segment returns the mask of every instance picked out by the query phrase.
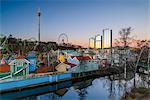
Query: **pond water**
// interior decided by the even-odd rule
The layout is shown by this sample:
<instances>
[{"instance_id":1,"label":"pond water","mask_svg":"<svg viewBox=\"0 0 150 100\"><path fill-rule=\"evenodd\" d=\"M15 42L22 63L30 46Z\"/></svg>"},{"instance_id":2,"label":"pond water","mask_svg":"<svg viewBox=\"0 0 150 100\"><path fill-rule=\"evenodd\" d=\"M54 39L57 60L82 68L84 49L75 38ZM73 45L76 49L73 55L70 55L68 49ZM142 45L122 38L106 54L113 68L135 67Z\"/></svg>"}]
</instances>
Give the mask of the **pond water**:
<instances>
[{"instance_id":1,"label":"pond water","mask_svg":"<svg viewBox=\"0 0 150 100\"><path fill-rule=\"evenodd\" d=\"M96 78L92 78L84 79L77 81L69 81L65 82L52 86L45 86L34 89L27 90L14 93L10 93L1 95L2 99L9 99L11 98L27 100L120 100L121 96L123 96L124 93L131 90L133 86L133 75L129 74L126 76L128 76L126 81L122 79L123 77L123 75L121 75L118 79L118 76L113 76L115 75L109 76ZM52 92L53 91L55 92Z\"/></svg>"},{"instance_id":2,"label":"pond water","mask_svg":"<svg viewBox=\"0 0 150 100\"><path fill-rule=\"evenodd\" d=\"M109 100L107 99L116 100L120 100L120 98L123 94L124 90L123 83L124 85L125 81L121 81L120 86L119 85L119 81L111 81L105 78L98 78L93 80L91 79L92 80L81 81L83 82L78 82L78 85L77 83L72 86L73 87L67 88L67 92L64 92L66 93L62 95L64 96L60 96L56 93L48 93L41 95L40 95L35 98L42 100Z\"/></svg>"}]
</instances>

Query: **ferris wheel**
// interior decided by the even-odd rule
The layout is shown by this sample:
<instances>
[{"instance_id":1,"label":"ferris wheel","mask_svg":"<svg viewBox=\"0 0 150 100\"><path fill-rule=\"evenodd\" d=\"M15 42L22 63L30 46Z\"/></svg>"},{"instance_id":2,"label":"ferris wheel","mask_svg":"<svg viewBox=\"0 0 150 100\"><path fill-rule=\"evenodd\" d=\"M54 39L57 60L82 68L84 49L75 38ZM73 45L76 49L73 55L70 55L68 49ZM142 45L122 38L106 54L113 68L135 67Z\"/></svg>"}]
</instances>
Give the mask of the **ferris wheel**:
<instances>
[{"instance_id":1,"label":"ferris wheel","mask_svg":"<svg viewBox=\"0 0 150 100\"><path fill-rule=\"evenodd\" d=\"M68 43L68 36L64 33L63 33L59 35L58 39L58 43L61 44Z\"/></svg>"}]
</instances>

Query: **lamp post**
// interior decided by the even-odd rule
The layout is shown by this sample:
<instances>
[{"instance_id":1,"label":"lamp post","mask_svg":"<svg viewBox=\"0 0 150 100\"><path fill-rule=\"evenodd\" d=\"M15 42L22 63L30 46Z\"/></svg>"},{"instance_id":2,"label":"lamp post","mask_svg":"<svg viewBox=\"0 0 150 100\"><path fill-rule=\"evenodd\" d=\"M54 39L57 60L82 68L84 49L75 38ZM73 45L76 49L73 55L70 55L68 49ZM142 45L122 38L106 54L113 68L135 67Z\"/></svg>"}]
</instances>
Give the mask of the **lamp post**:
<instances>
[{"instance_id":1,"label":"lamp post","mask_svg":"<svg viewBox=\"0 0 150 100\"><path fill-rule=\"evenodd\" d=\"M150 47L149 49L148 52L149 50L148 59L148 79L150 76ZM149 89L149 85L148 83L148 87Z\"/></svg>"},{"instance_id":2,"label":"lamp post","mask_svg":"<svg viewBox=\"0 0 150 100\"><path fill-rule=\"evenodd\" d=\"M40 7L37 11L37 15L39 19L38 28L38 45L40 41L40 18L41 14Z\"/></svg>"}]
</instances>

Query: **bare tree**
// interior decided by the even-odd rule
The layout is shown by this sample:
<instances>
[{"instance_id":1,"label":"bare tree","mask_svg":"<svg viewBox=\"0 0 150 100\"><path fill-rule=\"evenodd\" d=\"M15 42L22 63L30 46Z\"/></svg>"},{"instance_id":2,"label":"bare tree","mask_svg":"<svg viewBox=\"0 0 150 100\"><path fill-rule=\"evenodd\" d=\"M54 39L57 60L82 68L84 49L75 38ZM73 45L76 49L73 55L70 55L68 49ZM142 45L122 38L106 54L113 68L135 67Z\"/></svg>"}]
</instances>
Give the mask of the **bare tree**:
<instances>
[{"instance_id":1,"label":"bare tree","mask_svg":"<svg viewBox=\"0 0 150 100\"><path fill-rule=\"evenodd\" d=\"M129 44L133 43L131 42L133 37L129 36L131 35L132 28L130 27L127 28L122 28L119 32L120 39L119 37L119 39L115 39L115 43L117 46L121 46L125 47L129 46Z\"/></svg>"},{"instance_id":2,"label":"bare tree","mask_svg":"<svg viewBox=\"0 0 150 100\"><path fill-rule=\"evenodd\" d=\"M127 68L128 55L128 51L127 51L130 44L131 44L133 39L132 40L131 34L132 28L130 27L126 28L122 28L119 32L119 37L120 35L119 39L116 39L115 42L116 46L120 47L117 49L117 51L119 55L119 60L120 64L119 64L123 69L124 67L124 77L126 80L126 74L127 70L126 72Z\"/></svg>"}]
</instances>

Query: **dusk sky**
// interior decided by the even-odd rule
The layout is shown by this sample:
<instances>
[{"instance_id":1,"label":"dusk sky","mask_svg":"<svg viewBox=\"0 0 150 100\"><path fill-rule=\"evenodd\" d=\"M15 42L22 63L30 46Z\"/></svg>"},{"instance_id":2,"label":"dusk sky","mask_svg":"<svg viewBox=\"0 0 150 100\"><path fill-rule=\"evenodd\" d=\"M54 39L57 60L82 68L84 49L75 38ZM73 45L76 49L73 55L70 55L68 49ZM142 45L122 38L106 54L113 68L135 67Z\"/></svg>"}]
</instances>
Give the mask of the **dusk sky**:
<instances>
[{"instance_id":1,"label":"dusk sky","mask_svg":"<svg viewBox=\"0 0 150 100\"><path fill-rule=\"evenodd\" d=\"M40 8L42 13L41 18L41 41L55 41L57 42L59 34L63 33L67 34L69 38L69 42L86 46L88 45L88 39L93 36L97 34L101 34L103 28L109 28L113 30L113 38L117 38L118 32L121 28L131 27L133 28L132 35L136 35L136 38L141 39L150 39L150 0L0 0L0 34L4 34L7 35L11 34L14 36L21 38L28 38L35 37L37 40L38 34L38 18L36 14L37 9Z\"/></svg>"}]
</instances>

